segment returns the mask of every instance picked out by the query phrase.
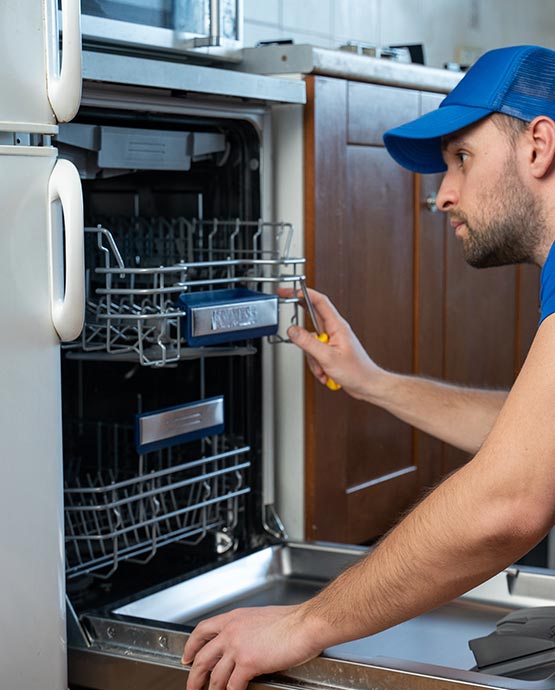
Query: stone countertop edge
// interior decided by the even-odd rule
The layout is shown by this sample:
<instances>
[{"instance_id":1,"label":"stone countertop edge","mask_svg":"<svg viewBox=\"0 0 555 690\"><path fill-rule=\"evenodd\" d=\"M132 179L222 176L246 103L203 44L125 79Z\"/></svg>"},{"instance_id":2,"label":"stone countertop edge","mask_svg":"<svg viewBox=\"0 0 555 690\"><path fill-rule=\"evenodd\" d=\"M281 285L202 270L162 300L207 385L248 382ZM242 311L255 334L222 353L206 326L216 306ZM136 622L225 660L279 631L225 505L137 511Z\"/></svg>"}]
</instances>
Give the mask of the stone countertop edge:
<instances>
[{"instance_id":1,"label":"stone countertop edge","mask_svg":"<svg viewBox=\"0 0 555 690\"><path fill-rule=\"evenodd\" d=\"M346 52L321 49L314 49L314 73L393 86L444 93L449 93L456 85L464 75L463 73L428 67L421 65L396 62L390 60L350 54Z\"/></svg>"},{"instance_id":2,"label":"stone countertop edge","mask_svg":"<svg viewBox=\"0 0 555 690\"><path fill-rule=\"evenodd\" d=\"M294 74L315 74L359 81L441 93L449 93L463 77L465 73L430 67L412 63L402 63L389 60L357 55L344 51L321 48L305 45L274 45L255 48L243 48L243 61L234 69L283 76Z\"/></svg>"}]
</instances>

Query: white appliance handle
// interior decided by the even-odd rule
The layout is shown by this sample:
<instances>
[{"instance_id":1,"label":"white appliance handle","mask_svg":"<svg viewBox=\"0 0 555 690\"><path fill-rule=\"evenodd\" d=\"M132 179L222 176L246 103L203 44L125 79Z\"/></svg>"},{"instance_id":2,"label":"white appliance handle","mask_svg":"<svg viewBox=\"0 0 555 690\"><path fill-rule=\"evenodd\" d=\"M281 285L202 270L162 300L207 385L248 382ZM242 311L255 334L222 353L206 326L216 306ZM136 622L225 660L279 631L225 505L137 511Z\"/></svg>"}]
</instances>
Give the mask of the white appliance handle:
<instances>
[{"instance_id":1,"label":"white appliance handle","mask_svg":"<svg viewBox=\"0 0 555 690\"><path fill-rule=\"evenodd\" d=\"M53 325L62 341L71 341L79 335L83 327L85 302L84 234L82 189L79 174L75 166L67 160L57 160L49 180L49 230L51 278L51 312ZM54 280L57 267L52 209L52 204L59 200L61 204L64 216L65 240L65 294L56 294L63 293L63 281Z\"/></svg>"},{"instance_id":2,"label":"white appliance handle","mask_svg":"<svg viewBox=\"0 0 555 690\"><path fill-rule=\"evenodd\" d=\"M80 0L62 0L62 61L61 66L58 70L59 57L56 12L56 4L54 0L47 11L47 31L51 34L46 42L52 54L47 61L47 90L48 98L58 122L66 122L71 120L77 112L81 99L82 77L82 56L81 51Z\"/></svg>"}]
</instances>

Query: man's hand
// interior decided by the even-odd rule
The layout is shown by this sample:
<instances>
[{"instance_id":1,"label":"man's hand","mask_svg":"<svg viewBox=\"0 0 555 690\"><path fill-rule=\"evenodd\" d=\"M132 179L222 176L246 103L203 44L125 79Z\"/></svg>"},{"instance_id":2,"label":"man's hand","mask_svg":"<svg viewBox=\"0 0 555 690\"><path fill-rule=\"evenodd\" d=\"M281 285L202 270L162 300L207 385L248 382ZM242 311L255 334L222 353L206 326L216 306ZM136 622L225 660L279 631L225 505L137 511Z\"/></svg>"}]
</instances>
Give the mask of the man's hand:
<instances>
[{"instance_id":1,"label":"man's hand","mask_svg":"<svg viewBox=\"0 0 555 690\"><path fill-rule=\"evenodd\" d=\"M372 361L348 324L339 314L329 299L324 295L309 288L309 292L321 331L328 333L329 341L325 344L315 338L312 333L298 326L291 326L288 330L288 335L292 342L306 352L309 367L316 378L323 384L330 378L343 387L348 394L359 399L368 399L370 393L379 386L386 373ZM302 305L302 294L295 295L293 290L289 288L278 289L278 295L287 298L299 296Z\"/></svg>"},{"instance_id":2,"label":"man's hand","mask_svg":"<svg viewBox=\"0 0 555 690\"><path fill-rule=\"evenodd\" d=\"M240 609L205 620L198 624L185 645L182 662L192 665L187 684L187 690L201 690L209 677L209 690L243 690L251 679L256 676L286 669L300 664L318 655L324 647L319 634L325 626L311 620L304 614L302 606L278 606Z\"/></svg>"}]
</instances>

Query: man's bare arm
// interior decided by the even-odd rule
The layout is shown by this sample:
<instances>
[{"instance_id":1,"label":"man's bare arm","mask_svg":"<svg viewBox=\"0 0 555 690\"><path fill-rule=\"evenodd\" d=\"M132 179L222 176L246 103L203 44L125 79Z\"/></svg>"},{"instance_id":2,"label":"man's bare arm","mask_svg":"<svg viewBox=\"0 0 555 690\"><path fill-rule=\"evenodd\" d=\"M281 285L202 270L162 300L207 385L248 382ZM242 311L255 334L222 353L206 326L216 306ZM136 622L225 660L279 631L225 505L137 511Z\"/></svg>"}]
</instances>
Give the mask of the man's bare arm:
<instances>
[{"instance_id":1,"label":"man's bare arm","mask_svg":"<svg viewBox=\"0 0 555 690\"><path fill-rule=\"evenodd\" d=\"M490 431L509 393L503 390L490 390L453 385L436 380L387 372L382 370L381 380L373 383L364 399L383 408L403 421L462 450L475 454L480 448Z\"/></svg>"},{"instance_id":2,"label":"man's bare arm","mask_svg":"<svg viewBox=\"0 0 555 690\"><path fill-rule=\"evenodd\" d=\"M366 560L345 573L318 596L305 605L305 615L321 617L335 628L333 635L355 637L376 632L445 602L475 586L522 556L544 536L555 521L555 429L552 412L555 406L555 316L543 323L525 365L485 444L473 460L437 488L398 525ZM337 617L341 611L350 611L351 620L344 624Z\"/></svg>"},{"instance_id":3,"label":"man's bare arm","mask_svg":"<svg viewBox=\"0 0 555 690\"><path fill-rule=\"evenodd\" d=\"M419 429L470 453L476 453L486 438L507 396L507 391L490 391L452 385L426 378L401 375L386 371L380 367L369 357L347 323L338 313L327 297L315 291L309 290L322 328L329 334L329 344L324 345L303 328L293 326L287 331L293 342L306 352L309 365L316 378L325 384L328 376L341 384L347 393L354 397L379 406ZM291 291L282 290L283 294L290 296Z\"/></svg>"},{"instance_id":4,"label":"man's bare arm","mask_svg":"<svg viewBox=\"0 0 555 690\"><path fill-rule=\"evenodd\" d=\"M193 633L185 649L185 661L194 661L189 678L189 690L199 690L211 671L210 690L242 690L251 677L282 669L309 659L326 647L380 631L437 606L475 586L513 562L535 545L547 532L554 522L555 490L555 426L553 419L555 400L555 316L542 323L520 375L481 450L471 461L437 488L398 525L365 560L347 571L313 599L299 606L238 610L201 623Z\"/></svg>"}]
</instances>

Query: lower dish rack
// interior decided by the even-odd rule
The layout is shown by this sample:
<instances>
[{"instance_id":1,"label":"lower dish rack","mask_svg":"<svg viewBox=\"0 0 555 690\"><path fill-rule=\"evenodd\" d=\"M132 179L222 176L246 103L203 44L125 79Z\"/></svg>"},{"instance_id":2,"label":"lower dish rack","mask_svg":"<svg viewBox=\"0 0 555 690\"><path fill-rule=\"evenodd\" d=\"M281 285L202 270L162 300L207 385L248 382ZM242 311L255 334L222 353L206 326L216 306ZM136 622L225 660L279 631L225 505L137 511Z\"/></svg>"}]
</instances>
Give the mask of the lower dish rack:
<instances>
[{"instance_id":1,"label":"lower dish rack","mask_svg":"<svg viewBox=\"0 0 555 690\"><path fill-rule=\"evenodd\" d=\"M220 532L222 537L236 525L243 495L251 491L246 482L246 471L250 464L248 457L250 447L236 442L224 435L203 440L201 456L196 458L187 445L166 448L142 455L134 453L134 427L101 422L91 423L80 421L72 423L72 437L81 442L91 434L96 436L95 462L72 454L71 444L67 451L71 458L67 465L64 494L65 501L66 574L69 578L91 572L106 578L116 570L120 561L141 558L141 563L150 560L163 545L179 541L199 541L210 532ZM102 458L104 447L110 447L110 458Z\"/></svg>"},{"instance_id":2,"label":"lower dish rack","mask_svg":"<svg viewBox=\"0 0 555 690\"><path fill-rule=\"evenodd\" d=\"M96 227L86 227L87 300L84 330L80 340L66 345L80 353L88 353L91 358L113 357L131 359L145 366L160 366L199 354L186 342L182 323L186 313L178 297L195 292L242 288L275 294L277 287L286 285L298 289L303 278L304 258L289 257L294 228L289 224L217 219L209 221L177 218L112 217L95 219ZM241 346L227 346L227 354L248 354L253 348L246 342ZM222 353L222 347L220 343L216 348L202 347L202 356ZM279 300L294 304L293 322L298 320L297 299ZM273 342L282 341L284 337L272 336Z\"/></svg>"}]
</instances>

